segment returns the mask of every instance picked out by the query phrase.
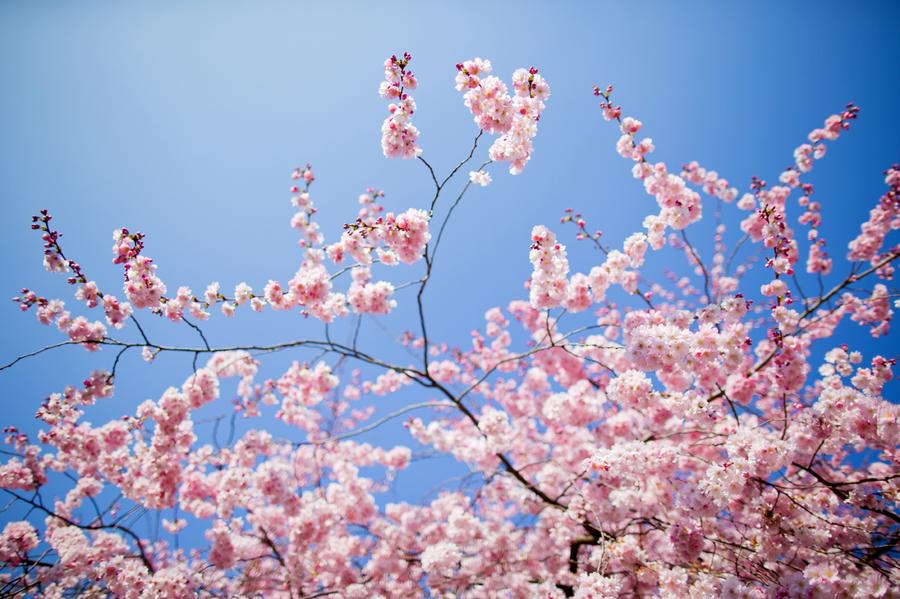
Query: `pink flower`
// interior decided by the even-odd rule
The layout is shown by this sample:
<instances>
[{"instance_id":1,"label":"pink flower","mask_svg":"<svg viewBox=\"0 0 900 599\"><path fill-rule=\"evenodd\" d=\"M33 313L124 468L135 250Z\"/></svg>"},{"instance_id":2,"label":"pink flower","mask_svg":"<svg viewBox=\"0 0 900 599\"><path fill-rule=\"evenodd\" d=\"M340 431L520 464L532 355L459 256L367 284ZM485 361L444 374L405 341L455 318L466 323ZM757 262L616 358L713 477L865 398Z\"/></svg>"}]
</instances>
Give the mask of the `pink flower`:
<instances>
[{"instance_id":1,"label":"pink flower","mask_svg":"<svg viewBox=\"0 0 900 599\"><path fill-rule=\"evenodd\" d=\"M348 300L353 311L357 313L387 314L397 305L396 301L390 298L394 291L393 285L385 281L371 282L371 275L368 268L358 268L353 270L353 283L347 293Z\"/></svg>"},{"instance_id":2,"label":"pink flower","mask_svg":"<svg viewBox=\"0 0 900 599\"><path fill-rule=\"evenodd\" d=\"M8 522L0 535L0 561L5 562L11 566L15 567L27 556L28 552L37 547L39 543L37 532L31 524L25 521Z\"/></svg>"},{"instance_id":3,"label":"pink flower","mask_svg":"<svg viewBox=\"0 0 900 599\"><path fill-rule=\"evenodd\" d=\"M637 406L646 405L652 388L652 383L643 372L635 370L627 370L611 380L606 390L611 400L623 404L631 406Z\"/></svg>"},{"instance_id":4,"label":"pink flower","mask_svg":"<svg viewBox=\"0 0 900 599\"><path fill-rule=\"evenodd\" d=\"M481 170L482 171L470 171L469 176L470 181L483 187L485 187L490 184L492 180L490 174L485 171Z\"/></svg>"},{"instance_id":5,"label":"pink flower","mask_svg":"<svg viewBox=\"0 0 900 599\"><path fill-rule=\"evenodd\" d=\"M452 576L453 570L457 568L462 557L461 551L455 544L448 542L441 542L425 548L420 557L420 561L425 572L434 575L447 577Z\"/></svg>"},{"instance_id":6,"label":"pink flower","mask_svg":"<svg viewBox=\"0 0 900 599\"><path fill-rule=\"evenodd\" d=\"M411 57L407 52L401 59L393 55L385 61L385 80L381 84L379 91L381 97L398 100L389 105L390 116L385 119L382 126L382 147L384 155L389 158L399 157L406 159L413 158L421 154L422 150L416 145L419 133L409 120L416 109L415 100L406 92L418 86L415 77L407 69Z\"/></svg>"},{"instance_id":7,"label":"pink flower","mask_svg":"<svg viewBox=\"0 0 900 599\"><path fill-rule=\"evenodd\" d=\"M90 351L97 351L99 348L98 342L103 341L106 337L107 332L105 326L98 321L92 323L82 316L79 316L71 320L61 318L56 322L59 328L67 333L71 341L82 343L84 348Z\"/></svg>"},{"instance_id":8,"label":"pink flower","mask_svg":"<svg viewBox=\"0 0 900 599\"><path fill-rule=\"evenodd\" d=\"M878 254L889 231L900 228L900 168L893 167L886 172L886 182L891 189L879 201L878 205L870 211L870 219L861 225L861 234L849 243L848 260L875 261Z\"/></svg>"},{"instance_id":9,"label":"pink flower","mask_svg":"<svg viewBox=\"0 0 900 599\"><path fill-rule=\"evenodd\" d=\"M166 286L156 275L157 266L148 258L144 256L140 256L126 263L126 280L124 286L124 292L134 306L139 309L156 307L159 303L160 299L166 292Z\"/></svg>"},{"instance_id":10,"label":"pink flower","mask_svg":"<svg viewBox=\"0 0 900 599\"><path fill-rule=\"evenodd\" d=\"M234 292L234 298L235 302L238 306L242 305L252 298L252 288L246 283L242 282L237 285Z\"/></svg>"},{"instance_id":11,"label":"pink flower","mask_svg":"<svg viewBox=\"0 0 900 599\"><path fill-rule=\"evenodd\" d=\"M570 279L566 291L566 297L563 304L568 311L573 312L580 312L589 308L593 303L590 287L590 279L585 275L581 273L575 273Z\"/></svg>"},{"instance_id":12,"label":"pink flower","mask_svg":"<svg viewBox=\"0 0 900 599\"><path fill-rule=\"evenodd\" d=\"M100 300L100 296L99 291L95 282L89 281L80 287L76 292L76 298L85 302L88 307L92 308L96 306Z\"/></svg>"},{"instance_id":13,"label":"pink flower","mask_svg":"<svg viewBox=\"0 0 900 599\"><path fill-rule=\"evenodd\" d=\"M126 303L120 303L116 297L111 295L104 295L103 300L103 307L106 319L109 324L118 329L123 328L125 321L132 315L132 309L130 304Z\"/></svg>"},{"instance_id":14,"label":"pink flower","mask_svg":"<svg viewBox=\"0 0 900 599\"><path fill-rule=\"evenodd\" d=\"M417 261L422 255L426 245L431 238L428 228L429 216L427 211L412 208L396 216L391 213L387 215L382 233L385 244L396 253L400 261L406 264L411 264Z\"/></svg>"},{"instance_id":15,"label":"pink flower","mask_svg":"<svg viewBox=\"0 0 900 599\"><path fill-rule=\"evenodd\" d=\"M616 599L619 595L622 585L617 579L610 576L604 576L597 573L583 574L579 575L577 588L574 597L577 599Z\"/></svg>"},{"instance_id":16,"label":"pink flower","mask_svg":"<svg viewBox=\"0 0 900 599\"><path fill-rule=\"evenodd\" d=\"M550 87L535 68L515 70L512 79L514 95L510 96L507 86L496 76L480 77L490 72L490 62L477 59L457 64L456 88L460 91L465 91L464 101L479 128L488 133L501 135L491 146L489 153L492 160L510 162L510 174L519 174L530 159L533 148L532 139L537 135L537 123L550 95Z\"/></svg>"},{"instance_id":17,"label":"pink flower","mask_svg":"<svg viewBox=\"0 0 900 599\"><path fill-rule=\"evenodd\" d=\"M531 305L540 309L557 307L564 301L568 288L568 282L566 278L569 268L565 247L557 242L554 233L539 224L532 229L532 245L529 257L534 269L531 277L530 292Z\"/></svg>"}]
</instances>

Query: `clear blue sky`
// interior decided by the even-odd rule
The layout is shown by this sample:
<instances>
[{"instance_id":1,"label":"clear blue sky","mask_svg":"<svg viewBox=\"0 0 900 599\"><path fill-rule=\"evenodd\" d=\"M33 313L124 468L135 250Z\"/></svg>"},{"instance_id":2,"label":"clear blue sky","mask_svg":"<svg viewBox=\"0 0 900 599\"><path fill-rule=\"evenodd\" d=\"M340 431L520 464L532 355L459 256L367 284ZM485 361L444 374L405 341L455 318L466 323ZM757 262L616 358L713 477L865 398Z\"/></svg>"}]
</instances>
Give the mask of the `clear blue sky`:
<instances>
[{"instance_id":1,"label":"clear blue sky","mask_svg":"<svg viewBox=\"0 0 900 599\"><path fill-rule=\"evenodd\" d=\"M621 3L445 2L440 3L6 2L0 4L0 277L6 297L25 286L76 304L61 278L42 271L39 239L28 228L30 214L46 206L64 233L64 247L104 289L120 289L121 271L110 263L111 231L122 226L147 233L146 253L155 258L171 290L184 283L199 291L216 279L228 290L244 279L259 290L269 278L289 279L301 258L290 226L289 174L292 167L312 161L318 178L313 191L324 233L332 241L355 215L357 196L368 186L384 189L389 210L427 206L432 185L421 163L383 159L378 139L386 105L376 94L385 57L408 49L419 78L417 124L424 155L442 172L464 155L477 131L453 86L454 63L476 56L489 58L505 80L518 67L538 66L553 88L530 165L516 178L494 168L494 184L470 191L449 230L427 295L432 337L464 345L486 309L524 295L530 227L535 223L554 225L567 205L579 209L617 245L655 206L614 151L616 132L601 119L591 85L612 83L627 113L641 119L658 148L654 155L674 168L695 158L744 189L752 174L774 181L806 134L850 100L862 106L861 119L829 151L810 177L823 204L823 233L838 258L883 190L881 171L900 158L898 3L872 2ZM0 373L6 424L34 432L33 413L45 395L81 380L92 368L111 366L113 355L67 348ZM99 405L88 416L96 422L126 413L190 373L189 358L164 356L150 367L135 353L124 356L117 398ZM291 314L253 314L243 311L232 321L217 315L205 328L212 343L275 342L318 334L320 326ZM59 339L57 331L42 327L10 303L0 311L0 362ZM402 477L397 496L416 501L436 482L460 471L446 462L429 461ZM415 327L404 309L381 322L390 334L367 322L362 346L401 359L403 354L386 347L390 336ZM152 336L174 343L195 342L187 327L154 321ZM567 237L574 270L588 270L599 258ZM392 425L368 438L381 443L408 443L403 429ZM276 376L297 354L269 358L263 376ZM380 413L428 396L411 393L379 403ZM692 236L708 259L710 247L702 227ZM389 274L400 284L415 273L400 269ZM202 413L213 416L227 409L224 399ZM409 292L398 292L401 303L410 304Z\"/></svg>"}]
</instances>

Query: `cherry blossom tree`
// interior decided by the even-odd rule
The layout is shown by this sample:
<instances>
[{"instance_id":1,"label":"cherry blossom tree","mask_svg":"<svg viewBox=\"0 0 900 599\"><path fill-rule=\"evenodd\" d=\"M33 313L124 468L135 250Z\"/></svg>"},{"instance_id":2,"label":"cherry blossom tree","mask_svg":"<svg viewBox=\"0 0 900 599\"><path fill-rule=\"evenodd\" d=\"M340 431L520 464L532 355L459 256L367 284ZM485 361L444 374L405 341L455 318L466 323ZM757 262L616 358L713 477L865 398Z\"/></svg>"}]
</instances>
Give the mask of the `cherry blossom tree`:
<instances>
[{"instance_id":1,"label":"cherry blossom tree","mask_svg":"<svg viewBox=\"0 0 900 599\"><path fill-rule=\"evenodd\" d=\"M526 169L551 89L537 68L515 70L508 84L480 57L457 64L455 85L475 122L472 145L449 173L439 173L427 160L414 124L416 80L408 54L388 58L379 94L390 103L382 128L383 153L425 169L435 192L429 203L388 213L384 193L371 188L361 195L358 215L327 240L314 218L312 166L293 170L291 193L303 257L292 278L240 282L230 291L214 281L201 293L163 281L148 237L127 227L113 232L112 263L124 273L123 289L103 289L65 248L50 212L42 209L30 225L43 240L44 267L67 278L75 303L23 289L14 301L64 338L5 364L3 369L71 344L95 353L100 368L45 400L36 413L42 428L35 438L7 425L0 477L7 521L0 535L1 595L156 597L644 597L897 597L900 407L883 396L896 364L892 358L865 354L832 337L849 320L876 337L887 336L897 293L890 285L900 248L887 238L900 224L900 166L884 170L885 189L846 251L829 252L819 228L829 209L818 202L806 175L860 114L852 104L813 129L775 185L754 177L745 193L697 161L674 170L652 159L654 144L613 99L613 87L595 88L600 116L618 131L615 146L649 196L642 228L610 246L574 209L565 210L558 227L534 226L528 256L533 266L526 297L514 291L507 306L489 309L472 334L472 347L451 347L428 335L428 282L438 264L443 234L470 187ZM88 405L113 400L119 360L128 351L185 356L191 374L120 418L94 425L83 418ZM247 311L282 311L320 321L322 334L272 345L211 346L199 322L212 318L239 317ZM421 446L467 465L467 483L418 505L380 498ZM401 340L411 359L400 364L333 336L331 327L344 320L359 331L362 316L388 314L402 301L409 301L418 315ZM249 421L273 414L296 432L280 439L260 426L227 441L199 436L192 413L220 397L226 379L236 379L236 415ZM144 319L166 319L195 330L197 343L179 346L146 334ZM358 437L394 419L405 419L409 446L377 447ZM714 253L705 259L687 236L706 211L716 214ZM306 352L276 379L257 376L267 354L278 350ZM563 237L571 233L582 251L601 258L588 273L571 273ZM641 270L649 252L669 253L670 280L647 280ZM404 388L421 399L376 420L372 407ZM168 537L145 539L133 529L136 515L159 514ZM391 282L391 267L415 264L419 277L408 283ZM202 542L184 548L177 542L185 527L202 532ZM725 244L728 219L740 228L737 243ZM52 480L68 486L62 496L47 492ZM818 292L801 286L801 277L819 282Z\"/></svg>"}]
</instances>

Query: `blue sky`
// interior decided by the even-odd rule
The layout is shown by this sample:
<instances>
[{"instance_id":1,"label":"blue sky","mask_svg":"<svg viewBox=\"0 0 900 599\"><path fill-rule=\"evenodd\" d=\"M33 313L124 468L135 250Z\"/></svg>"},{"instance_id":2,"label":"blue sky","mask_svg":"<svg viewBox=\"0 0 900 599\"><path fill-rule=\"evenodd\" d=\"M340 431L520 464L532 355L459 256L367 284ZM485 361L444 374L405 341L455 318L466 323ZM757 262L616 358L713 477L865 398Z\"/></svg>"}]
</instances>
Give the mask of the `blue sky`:
<instances>
[{"instance_id":1,"label":"blue sky","mask_svg":"<svg viewBox=\"0 0 900 599\"><path fill-rule=\"evenodd\" d=\"M495 167L493 185L471 190L450 224L427 295L431 337L465 345L487 308L524 296L530 228L538 222L554 226L565 207L577 208L617 246L655 206L613 148L618 135L601 117L591 85L612 83L625 113L641 119L657 147L654 157L674 168L695 158L744 189L752 174L774 181L806 134L850 100L862 107L861 117L812 172L825 221L821 231L838 258L884 189L881 171L899 159L898 4L871 2L851 8L840 2L669 3L530 2L342 3L235 3L3 2L0 6L0 279L8 297L24 286L76 304L61 278L42 271L40 243L28 226L31 213L48 207L64 234L64 247L104 289L118 289L122 273L110 263L111 231L124 226L147 233L146 247L171 290L184 283L199 291L214 279L229 290L240 280L260 289L269 278L289 279L301 258L290 226L289 173L294 166L312 162L318 177L312 192L326 239L333 240L356 213L356 197L368 186L385 190L388 210L425 207L433 190L421 163L383 159L378 137L387 104L376 95L385 56L408 49L419 78L417 124L425 157L442 173L465 155L477 130L453 85L454 63L476 56L490 59L504 80L518 67L538 66L553 88L529 166L516 178ZM112 356L67 348L0 373L7 424L34 432L33 412L46 395L81 380L91 369L111 366ZM125 355L116 399L97 406L88 418L98 422L127 412L190 374L189 358L162 356L150 367L135 353ZM204 327L213 344L284 341L319 333L319 325L292 314L243 313L228 322L219 315ZM0 310L0 362L60 338L10 304ZM415 324L403 307L395 315L364 326L362 346L401 360L391 340ZM429 461L401 480L395 496L416 501L437 482L461 471L447 462ZM558 226L575 270L587 271L599 258ZM195 343L191 330L160 321L149 324L155 338L173 343ZM267 360L263 376L275 376L292 361L310 355L282 353ZM386 444L409 442L401 427L388 426L368 438ZM429 396L409 392L378 405L380 413ZM708 260L709 227L688 231ZM388 274L399 284L419 271L402 268ZM867 350L894 351L888 341L866 345ZM657 273L667 262L660 256L647 264ZM227 410L224 400L204 413L214 415ZM410 305L412 294L400 291L398 301Z\"/></svg>"}]
</instances>

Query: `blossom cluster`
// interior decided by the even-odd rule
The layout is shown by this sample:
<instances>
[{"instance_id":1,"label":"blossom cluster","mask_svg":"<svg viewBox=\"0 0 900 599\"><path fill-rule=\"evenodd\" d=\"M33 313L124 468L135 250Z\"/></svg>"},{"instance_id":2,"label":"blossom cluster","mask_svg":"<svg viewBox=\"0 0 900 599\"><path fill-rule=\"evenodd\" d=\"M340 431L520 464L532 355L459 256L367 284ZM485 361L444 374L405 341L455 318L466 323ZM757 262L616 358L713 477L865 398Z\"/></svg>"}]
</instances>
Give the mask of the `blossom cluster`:
<instances>
[{"instance_id":1,"label":"blossom cluster","mask_svg":"<svg viewBox=\"0 0 900 599\"><path fill-rule=\"evenodd\" d=\"M655 198L660 209L659 215L649 215L643 220L650 246L657 250L663 247L665 228L683 229L690 224L699 220L702 215L702 206L699 194L687 187L685 179L680 176L670 173L664 162L650 163L646 157L655 150L652 138L646 137L638 140L637 135L643 126L642 122L632 117L622 117L621 107L612 105L611 96L613 90L611 86L603 90L595 86L594 95L603 98L600 105L603 111L603 117L608 121L616 120L622 134L616 145L617 152L624 158L632 160L636 163L632 170L633 177L643 181L646 192ZM685 174L693 178L699 178L702 174L699 169L687 169ZM720 192L729 196L731 192L724 190Z\"/></svg>"},{"instance_id":2,"label":"blossom cluster","mask_svg":"<svg viewBox=\"0 0 900 599\"><path fill-rule=\"evenodd\" d=\"M606 258L603 263L592 268L588 274L576 273L567 279L569 268L565 246L557 243L555 234L544 226L540 225L533 228L530 257L534 270L529 283L531 304L537 308L551 308L562 306L572 312L581 312L604 300L610 285L617 284L630 294L638 293L638 270L644 262L646 252L649 246L646 234L637 232L629 236L623 243L623 250L605 250Z\"/></svg>"},{"instance_id":3,"label":"blossom cluster","mask_svg":"<svg viewBox=\"0 0 900 599\"><path fill-rule=\"evenodd\" d=\"M82 344L84 348L90 351L97 351L99 347L98 343L104 340L107 335L107 330L101 321L90 321L83 316L73 316L65 307L65 302L58 299L49 300L44 297L39 296L33 291L23 288L22 295L12 298L24 312L34 305L37 305L36 312L38 321L45 325L56 324L59 331L67 335L70 341ZM118 327L122 327L122 322L130 313L130 308L127 303L120 307L113 296L107 296L104 300L108 321Z\"/></svg>"},{"instance_id":4,"label":"blossom cluster","mask_svg":"<svg viewBox=\"0 0 900 599\"><path fill-rule=\"evenodd\" d=\"M808 225L810 229L807 236L809 247L806 268L807 273L821 273L825 275L830 274L833 263L825 248L825 241L818 231L821 224L821 206L820 202L812 200L813 186L809 184L802 184L803 194L799 201L800 205L805 209L805 213L797 220L802 224Z\"/></svg>"},{"instance_id":5,"label":"blossom cluster","mask_svg":"<svg viewBox=\"0 0 900 599\"><path fill-rule=\"evenodd\" d=\"M869 219L861 225L861 233L849 243L848 260L868 261L874 264L882 260L885 253L881 250L888 232L900 228L900 166L894 164L885 173L885 183L888 187L888 191L880 198L877 205L871 210ZM885 269L884 273L887 279L892 271Z\"/></svg>"},{"instance_id":6,"label":"blossom cluster","mask_svg":"<svg viewBox=\"0 0 900 599\"><path fill-rule=\"evenodd\" d=\"M711 196L716 197L725 202L733 202L739 193L736 187L729 187L728 180L719 176L717 172L713 170L708 170L700 166L697 161L693 161L682 166L681 177L693 184L701 186L704 192Z\"/></svg>"},{"instance_id":7,"label":"blossom cluster","mask_svg":"<svg viewBox=\"0 0 900 599\"><path fill-rule=\"evenodd\" d=\"M387 158L413 158L421 154L422 150L417 144L419 132L410 120L416 109L416 102L407 92L417 87L417 79L407 68L412 58L410 54L405 53L400 59L395 54L384 62L385 80L380 84L379 93L385 99L393 100L388 107L389 115L382 124L382 151Z\"/></svg>"},{"instance_id":8,"label":"blossom cluster","mask_svg":"<svg viewBox=\"0 0 900 599\"><path fill-rule=\"evenodd\" d=\"M517 69L512 75L513 95L501 79L491 74L492 66L489 60L476 58L457 64L456 89L464 94L464 101L479 128L487 133L501 135L493 143L489 151L490 160L508 162L510 174L519 174L530 159L533 151L533 139L537 133L537 125L545 106L545 102L550 96L550 87L535 67ZM484 177L480 176L475 181L482 185L486 184Z\"/></svg>"}]
</instances>

